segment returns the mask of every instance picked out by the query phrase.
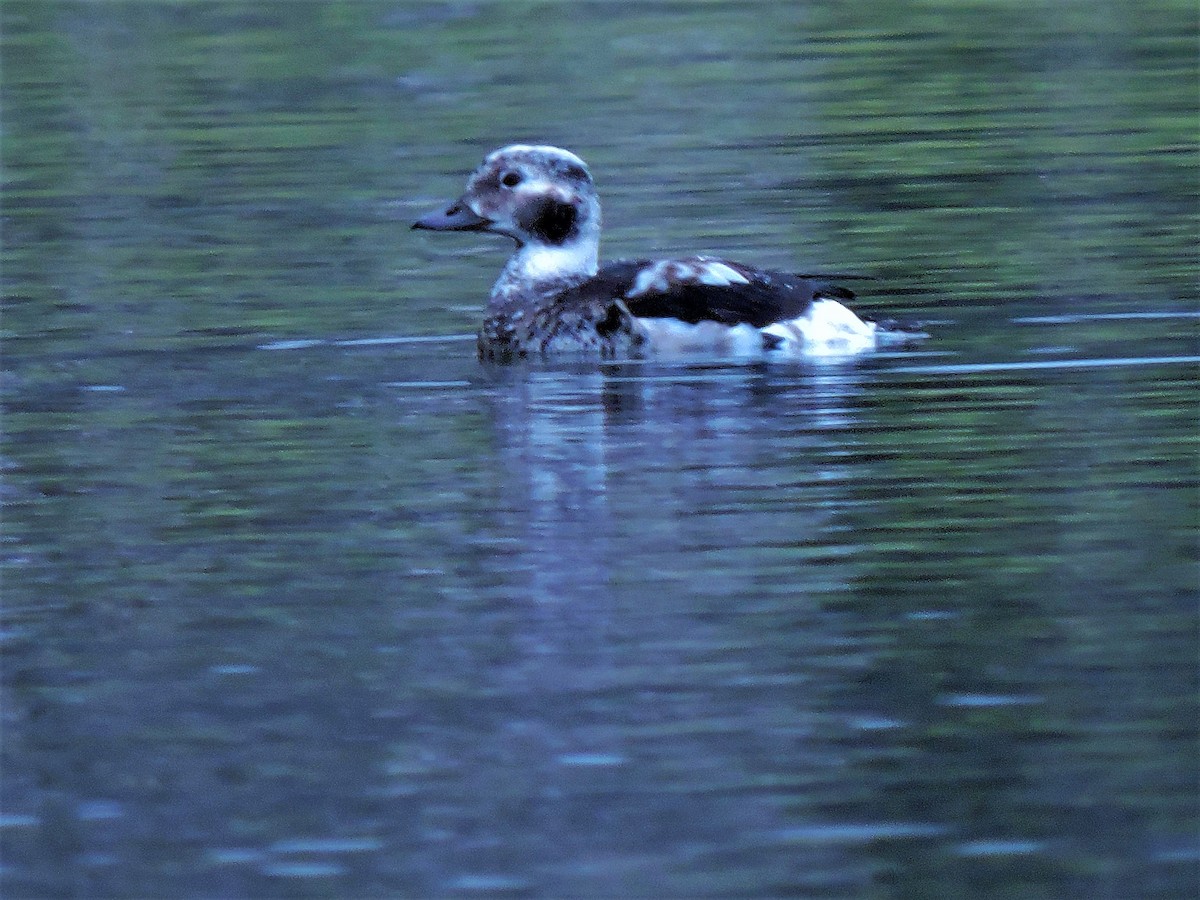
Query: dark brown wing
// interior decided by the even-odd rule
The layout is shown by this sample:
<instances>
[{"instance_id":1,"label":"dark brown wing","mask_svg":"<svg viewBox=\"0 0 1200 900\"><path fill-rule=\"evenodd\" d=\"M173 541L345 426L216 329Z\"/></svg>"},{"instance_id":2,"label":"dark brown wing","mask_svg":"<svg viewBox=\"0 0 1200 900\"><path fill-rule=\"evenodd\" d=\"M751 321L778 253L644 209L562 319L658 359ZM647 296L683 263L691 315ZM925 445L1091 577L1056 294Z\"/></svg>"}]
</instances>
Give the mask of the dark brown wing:
<instances>
[{"instance_id":1,"label":"dark brown wing","mask_svg":"<svg viewBox=\"0 0 1200 900\"><path fill-rule=\"evenodd\" d=\"M674 318L693 324L708 320L727 325L749 324L758 327L803 315L816 298L827 297L839 300L853 300L854 293L817 278L781 272L757 270L727 261L699 257L682 260L627 260L607 264L590 280L574 290L623 299L634 316L642 318Z\"/></svg>"}]
</instances>

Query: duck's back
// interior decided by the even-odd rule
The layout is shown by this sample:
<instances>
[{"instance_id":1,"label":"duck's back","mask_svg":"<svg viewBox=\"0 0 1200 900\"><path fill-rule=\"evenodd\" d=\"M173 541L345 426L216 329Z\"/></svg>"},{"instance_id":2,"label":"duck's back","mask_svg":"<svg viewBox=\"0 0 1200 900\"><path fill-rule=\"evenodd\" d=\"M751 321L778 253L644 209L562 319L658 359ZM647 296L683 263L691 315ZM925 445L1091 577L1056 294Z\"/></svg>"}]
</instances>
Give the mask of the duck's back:
<instances>
[{"instance_id":1,"label":"duck's back","mask_svg":"<svg viewBox=\"0 0 1200 900\"><path fill-rule=\"evenodd\" d=\"M758 329L806 314L814 301L819 299L852 300L854 293L819 277L756 269L709 256L670 260L623 260L604 265L596 276L576 289L622 298L634 316L649 319L668 318L692 325L707 322L728 326L748 325Z\"/></svg>"}]
</instances>

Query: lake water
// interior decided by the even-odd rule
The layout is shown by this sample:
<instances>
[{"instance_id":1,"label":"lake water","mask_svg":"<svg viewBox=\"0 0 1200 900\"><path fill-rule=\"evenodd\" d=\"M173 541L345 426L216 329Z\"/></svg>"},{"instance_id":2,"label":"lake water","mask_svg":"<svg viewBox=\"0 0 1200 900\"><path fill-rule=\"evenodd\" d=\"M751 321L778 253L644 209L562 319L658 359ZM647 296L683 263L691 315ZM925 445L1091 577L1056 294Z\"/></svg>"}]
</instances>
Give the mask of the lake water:
<instances>
[{"instance_id":1,"label":"lake water","mask_svg":"<svg viewBox=\"0 0 1200 900\"><path fill-rule=\"evenodd\" d=\"M684 4L11 2L3 5L3 702L0 884L6 896L692 896L1174 898L1193 895L1200 873L1197 726L1200 304L1197 16L1194 2ZM498 239L410 233L413 218L450 196L487 150L517 140L564 144L590 161L606 207L605 257L710 252L769 267L870 273L858 309L925 322L932 338L911 351L817 364L703 358L485 368L471 338L506 248Z\"/></svg>"}]
</instances>

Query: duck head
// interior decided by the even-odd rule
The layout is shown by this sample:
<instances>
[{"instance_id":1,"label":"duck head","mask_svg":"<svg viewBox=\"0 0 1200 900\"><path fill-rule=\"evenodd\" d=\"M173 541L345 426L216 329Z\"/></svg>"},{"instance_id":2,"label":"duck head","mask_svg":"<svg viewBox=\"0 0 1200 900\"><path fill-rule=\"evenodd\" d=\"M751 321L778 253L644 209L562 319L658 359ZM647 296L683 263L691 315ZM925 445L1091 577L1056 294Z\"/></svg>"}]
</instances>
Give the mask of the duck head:
<instances>
[{"instance_id":1,"label":"duck head","mask_svg":"<svg viewBox=\"0 0 1200 900\"><path fill-rule=\"evenodd\" d=\"M517 279L530 284L587 277L596 272L601 220L600 204L587 166L577 155L557 147L516 144L491 152L469 178L461 198L419 219L412 228L434 231L474 231L506 235L516 241L517 251L506 266L502 278Z\"/></svg>"}]
</instances>

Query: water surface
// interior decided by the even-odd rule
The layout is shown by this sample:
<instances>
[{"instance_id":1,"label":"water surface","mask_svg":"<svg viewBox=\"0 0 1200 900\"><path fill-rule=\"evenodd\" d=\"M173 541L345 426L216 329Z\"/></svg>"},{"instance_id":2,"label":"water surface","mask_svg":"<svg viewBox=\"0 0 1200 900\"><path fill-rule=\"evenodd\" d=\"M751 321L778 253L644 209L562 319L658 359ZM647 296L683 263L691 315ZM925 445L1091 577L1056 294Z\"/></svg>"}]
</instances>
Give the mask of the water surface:
<instances>
[{"instance_id":1,"label":"water surface","mask_svg":"<svg viewBox=\"0 0 1200 900\"><path fill-rule=\"evenodd\" d=\"M1179 897L1197 881L1197 251L1196 18L1192 4L672 4L8 4L3 7L4 200L3 777L0 873L6 896L810 896ZM471 335L506 247L477 237L410 234L413 217L455 193L486 150L517 139L566 144L591 162L606 206L605 256L715 252L764 266L870 272L858 309L925 321L933 338L912 351L818 364L702 358L490 368L476 362Z\"/></svg>"}]
</instances>

